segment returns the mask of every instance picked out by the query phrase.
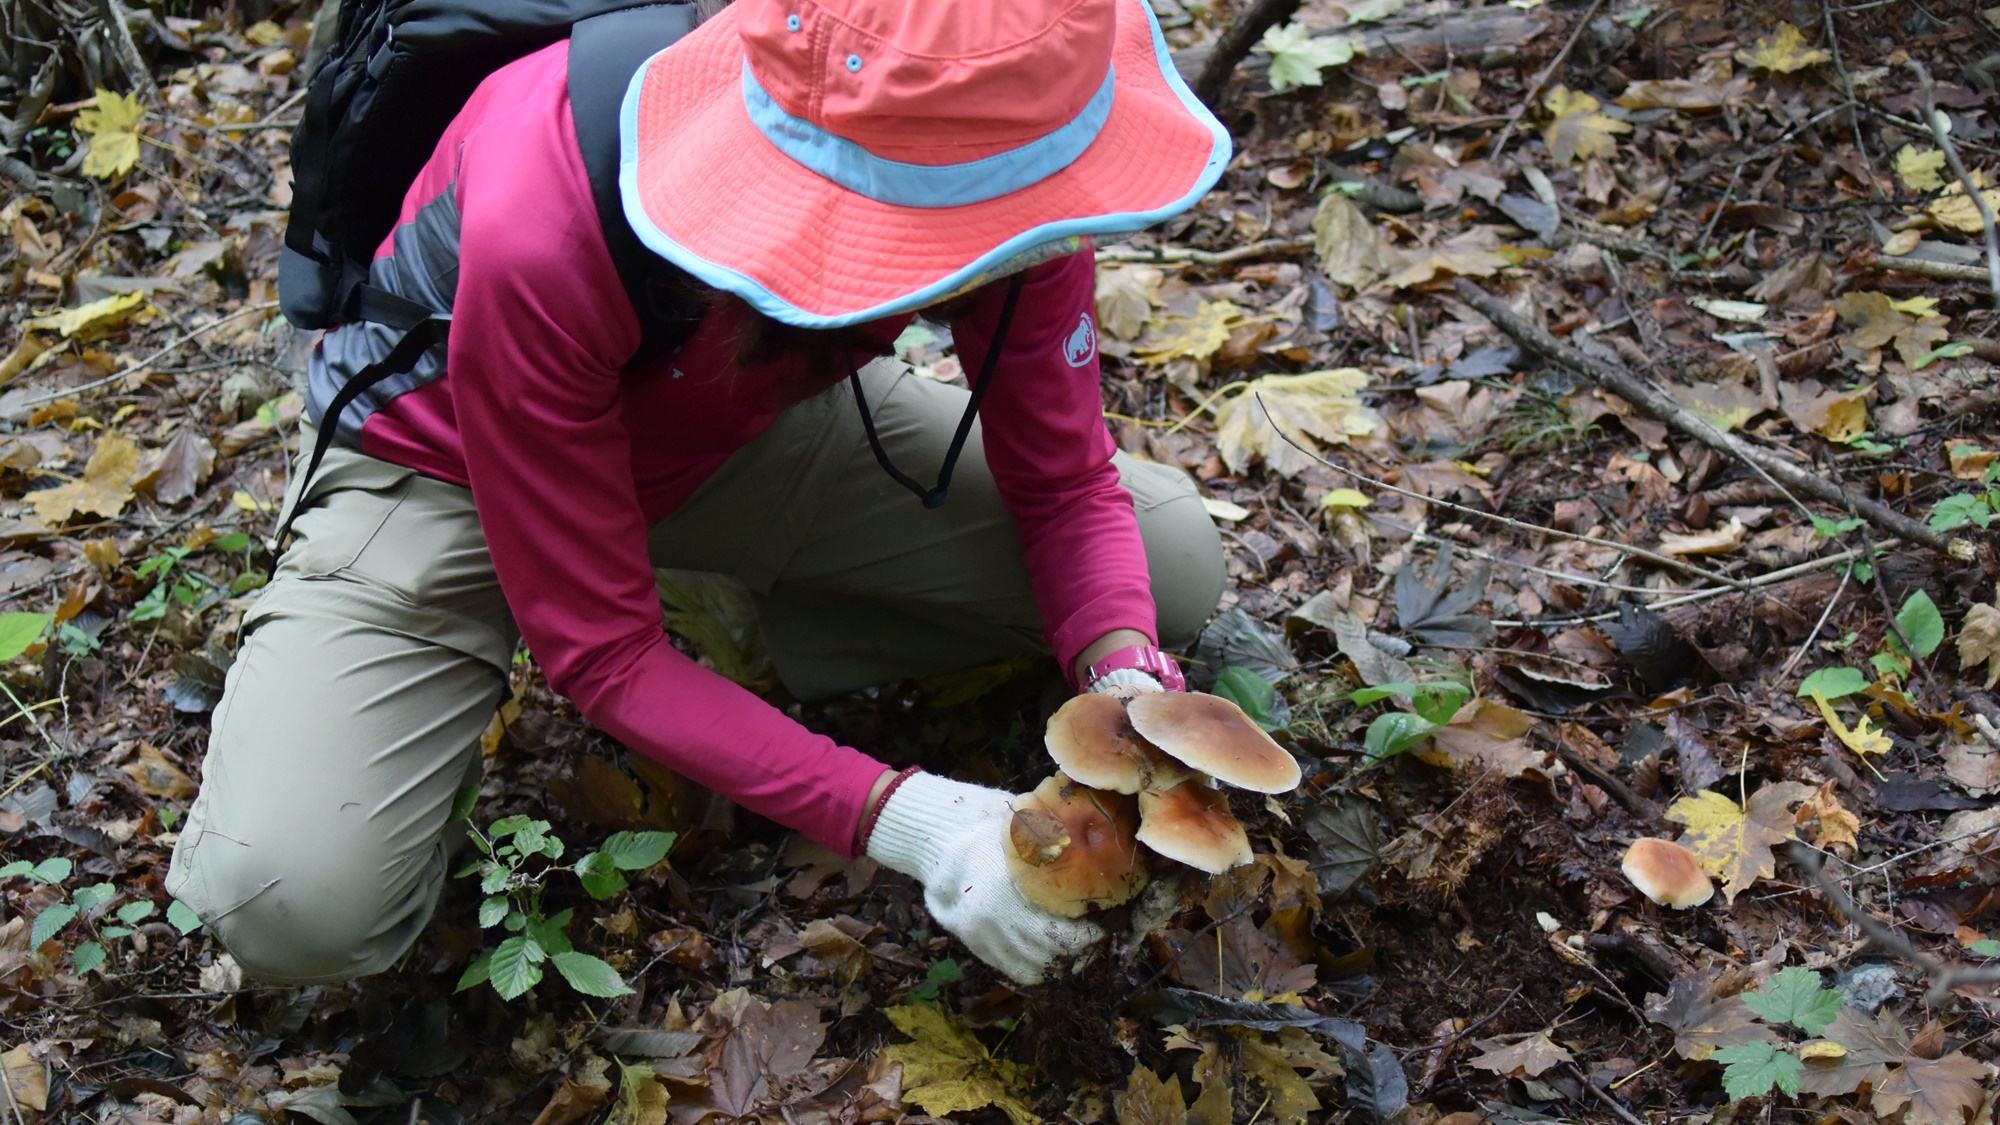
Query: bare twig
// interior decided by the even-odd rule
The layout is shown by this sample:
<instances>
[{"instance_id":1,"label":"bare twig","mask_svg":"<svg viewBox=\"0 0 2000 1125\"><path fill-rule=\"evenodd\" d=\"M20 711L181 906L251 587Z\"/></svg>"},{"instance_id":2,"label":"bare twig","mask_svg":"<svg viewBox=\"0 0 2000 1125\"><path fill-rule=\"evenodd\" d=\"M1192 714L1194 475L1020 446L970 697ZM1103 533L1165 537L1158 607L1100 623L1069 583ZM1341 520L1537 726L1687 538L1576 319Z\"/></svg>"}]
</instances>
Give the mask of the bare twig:
<instances>
[{"instance_id":1,"label":"bare twig","mask_svg":"<svg viewBox=\"0 0 2000 1125\"><path fill-rule=\"evenodd\" d=\"M1460 277L1454 285L1458 294L1488 319L1529 350L1612 391L1652 417L1753 469L1819 500L1853 510L1883 531L1925 546L1951 558L1964 560L1973 549L1969 542L1961 544L1875 500L1852 496L1845 488L1721 430L1676 403L1670 396L1621 368L1578 353L1474 283Z\"/></svg>"},{"instance_id":2,"label":"bare twig","mask_svg":"<svg viewBox=\"0 0 2000 1125\"><path fill-rule=\"evenodd\" d=\"M1644 1121L1636 1116L1627 1109L1610 1094L1589 1080L1574 1063L1564 1065L1574 1079L1625 1122L1629 1125L1647 1125Z\"/></svg>"},{"instance_id":3,"label":"bare twig","mask_svg":"<svg viewBox=\"0 0 2000 1125\"><path fill-rule=\"evenodd\" d=\"M156 351L110 375L86 383L27 399L14 405L14 409L22 410L113 383L145 369L153 362L221 326L252 314L277 309L279 302L271 301L245 307L192 330L171 340Z\"/></svg>"},{"instance_id":4,"label":"bare twig","mask_svg":"<svg viewBox=\"0 0 2000 1125\"><path fill-rule=\"evenodd\" d=\"M1924 104L1925 122L1963 188L1976 207L1982 223L1987 259L1987 279L1995 306L2000 308L2000 233L1996 233L1995 217L1982 192L1974 182L1949 134L1948 121L1936 108L1933 84L1930 75L1921 61L1911 58L1907 64L1917 76Z\"/></svg>"},{"instance_id":5,"label":"bare twig","mask_svg":"<svg viewBox=\"0 0 2000 1125\"><path fill-rule=\"evenodd\" d=\"M1300 252L1315 247L1314 236L1268 239L1221 251L1209 251L1173 246L1142 248L1117 245L1098 248L1095 259L1100 262L1153 264L1189 264L1205 266L1220 266L1257 258Z\"/></svg>"},{"instance_id":6,"label":"bare twig","mask_svg":"<svg viewBox=\"0 0 2000 1125\"><path fill-rule=\"evenodd\" d=\"M1860 549L1851 549L1745 580L1745 584L1755 590L1792 581L1812 571L1855 561L1863 555ZM1575 615L1519 621L1495 619L1493 624L1502 628L1519 626L1536 628L1611 621L1619 619L1618 613L1600 613L1588 615ZM1649 603L1646 608L1656 611L1718 598L1742 592L1728 586L1698 589Z\"/></svg>"},{"instance_id":7,"label":"bare twig","mask_svg":"<svg viewBox=\"0 0 2000 1125\"><path fill-rule=\"evenodd\" d=\"M1234 19L1217 39L1193 85L1193 91L1208 107L1215 108L1234 71L1251 49L1269 29L1290 18L1301 7L1301 0L1256 0L1251 6Z\"/></svg>"},{"instance_id":8,"label":"bare twig","mask_svg":"<svg viewBox=\"0 0 2000 1125\"><path fill-rule=\"evenodd\" d=\"M1509 119L1495 141L1489 160L1496 162L1503 153L1514 128L1533 107L1545 85L1566 60L1591 22L1603 6L1604 0L1595 0L1578 21L1569 38L1561 49L1527 89L1522 100L1509 115Z\"/></svg>"},{"instance_id":9,"label":"bare twig","mask_svg":"<svg viewBox=\"0 0 2000 1125\"><path fill-rule=\"evenodd\" d=\"M1529 532L1582 542L1640 557L1664 566L1699 576L1743 592L1753 589L1749 582L1696 566L1681 559L1614 541L1516 520L1388 484L1329 460L1302 445L1278 425L1266 409L1265 414L1273 429L1281 438L1304 454L1326 466L1373 487L1457 512ZM1264 406L1259 394L1258 398L1260 409Z\"/></svg>"},{"instance_id":10,"label":"bare twig","mask_svg":"<svg viewBox=\"0 0 2000 1125\"><path fill-rule=\"evenodd\" d=\"M1795 841L1787 850L1793 861L1806 871L1818 888L1846 918L1886 952L1910 962L1932 980L1932 986L1926 996L1927 1003L1936 1004L1947 998L1954 987L1967 984L1978 985L2000 983L2000 965L1973 967L1946 964L1919 951L1908 937L1860 907L1838 882L1825 874L1817 852Z\"/></svg>"},{"instance_id":11,"label":"bare twig","mask_svg":"<svg viewBox=\"0 0 2000 1125\"><path fill-rule=\"evenodd\" d=\"M1964 264L1940 262L1902 256L1883 255L1870 262L1870 269L1879 272L1904 272L1939 280L1960 281L1980 283L1988 282L1990 277L1989 269Z\"/></svg>"},{"instance_id":12,"label":"bare twig","mask_svg":"<svg viewBox=\"0 0 2000 1125\"><path fill-rule=\"evenodd\" d=\"M1840 583L1812 630L1798 648L1780 669L1775 679L1782 681L1789 677L1792 671L1808 652L1843 595L1852 576L1852 567L1842 573Z\"/></svg>"}]
</instances>

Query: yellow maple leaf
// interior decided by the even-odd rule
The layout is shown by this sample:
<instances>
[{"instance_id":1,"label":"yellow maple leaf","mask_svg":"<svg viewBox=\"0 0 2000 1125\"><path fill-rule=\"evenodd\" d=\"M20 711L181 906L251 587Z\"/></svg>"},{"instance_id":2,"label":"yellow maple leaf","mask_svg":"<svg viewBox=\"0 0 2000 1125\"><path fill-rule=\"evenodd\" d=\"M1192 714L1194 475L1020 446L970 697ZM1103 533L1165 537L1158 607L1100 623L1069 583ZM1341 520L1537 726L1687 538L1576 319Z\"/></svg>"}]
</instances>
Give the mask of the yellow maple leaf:
<instances>
[{"instance_id":1,"label":"yellow maple leaf","mask_svg":"<svg viewBox=\"0 0 2000 1125\"><path fill-rule=\"evenodd\" d=\"M89 340L105 334L127 321L146 302L144 293L135 292L113 295L69 309L65 309L27 321L27 327L60 332L63 336Z\"/></svg>"},{"instance_id":2,"label":"yellow maple leaf","mask_svg":"<svg viewBox=\"0 0 2000 1125\"><path fill-rule=\"evenodd\" d=\"M1018 1125L1036 1125L1039 1119L1021 1097L1030 1077L1026 1066L994 1058L972 1034L938 1009L920 1004L895 1006L882 1010L894 1027L913 1041L884 1048L883 1055L903 1067L903 1098L933 1116L996 1107Z\"/></svg>"},{"instance_id":3,"label":"yellow maple leaf","mask_svg":"<svg viewBox=\"0 0 2000 1125\"><path fill-rule=\"evenodd\" d=\"M1938 297L1912 297L1899 300L1892 300L1889 305L1894 310L1914 316L1920 320L1940 317L1943 315L1936 311Z\"/></svg>"},{"instance_id":4,"label":"yellow maple leaf","mask_svg":"<svg viewBox=\"0 0 2000 1125\"><path fill-rule=\"evenodd\" d=\"M1894 745L1887 735L1873 728L1865 715L1859 717L1854 727L1850 729L1841 721L1830 702L1816 689L1811 696L1825 721L1841 742L1863 757L1884 754Z\"/></svg>"},{"instance_id":5,"label":"yellow maple leaf","mask_svg":"<svg viewBox=\"0 0 2000 1125\"><path fill-rule=\"evenodd\" d=\"M1380 417L1355 396L1367 381L1367 372L1351 368L1290 375L1269 375L1243 385L1216 410L1218 453L1233 471L1242 471L1254 456L1261 456L1269 468L1282 475L1295 475L1314 462L1311 456L1293 447L1279 431L1309 450L1316 450L1318 442L1339 444L1374 431Z\"/></svg>"},{"instance_id":6,"label":"yellow maple leaf","mask_svg":"<svg viewBox=\"0 0 2000 1125\"><path fill-rule=\"evenodd\" d=\"M135 95L122 95L100 88L96 92L93 107L78 112L75 129L90 138L90 146L82 165L84 174L100 179L109 180L131 169L138 160L140 144L137 128L145 113Z\"/></svg>"},{"instance_id":7,"label":"yellow maple leaf","mask_svg":"<svg viewBox=\"0 0 2000 1125\"><path fill-rule=\"evenodd\" d=\"M1811 796L1812 787L1790 782L1770 784L1751 797L1748 809L1723 795L1709 790L1676 801L1666 810L1667 819L1688 825L1679 842L1693 852L1708 873L1723 880L1722 892L1727 903L1758 879L1776 874L1772 846L1792 837L1790 805Z\"/></svg>"},{"instance_id":8,"label":"yellow maple leaf","mask_svg":"<svg viewBox=\"0 0 2000 1125\"><path fill-rule=\"evenodd\" d=\"M1936 191L1944 187L1941 173L1947 158L1942 150L1917 150L1914 145L1906 144L1895 155L1894 169L1897 176L1908 189L1915 192L1927 192Z\"/></svg>"},{"instance_id":9,"label":"yellow maple leaf","mask_svg":"<svg viewBox=\"0 0 2000 1125\"><path fill-rule=\"evenodd\" d=\"M104 434L95 445L81 478L58 487L29 492L24 499L47 524L57 525L80 512L115 518L132 497L140 463L140 453L136 443L115 430Z\"/></svg>"},{"instance_id":10,"label":"yellow maple leaf","mask_svg":"<svg viewBox=\"0 0 2000 1125\"><path fill-rule=\"evenodd\" d=\"M1935 221L1944 226L1966 233L1981 233L1985 227L1976 202L1966 192L1963 183L1954 182L1946 186L1943 193L1926 206L1926 212ZM2000 188L1988 187L1983 173L1974 169L1970 174L1973 183L1990 210L2000 213Z\"/></svg>"},{"instance_id":11,"label":"yellow maple leaf","mask_svg":"<svg viewBox=\"0 0 2000 1125\"><path fill-rule=\"evenodd\" d=\"M1179 357L1205 361L1219 350L1237 328L1251 321L1243 309L1228 301L1205 302L1191 317L1167 317L1156 323L1148 345L1135 352L1135 358L1146 364L1162 364Z\"/></svg>"},{"instance_id":12,"label":"yellow maple leaf","mask_svg":"<svg viewBox=\"0 0 2000 1125\"><path fill-rule=\"evenodd\" d=\"M1575 160L1593 157L1611 158L1615 152L1614 134L1629 133L1632 128L1629 124L1601 113L1601 104L1592 96L1557 85L1548 92L1543 103L1553 119L1544 131L1544 141L1557 164L1567 164Z\"/></svg>"},{"instance_id":13,"label":"yellow maple leaf","mask_svg":"<svg viewBox=\"0 0 2000 1125\"><path fill-rule=\"evenodd\" d=\"M1756 41L1751 50L1736 52L1736 59L1744 64L1773 73L1790 74L1817 64L1831 61L1832 55L1823 49L1807 47L1799 29L1786 22L1780 22L1771 34Z\"/></svg>"}]
</instances>

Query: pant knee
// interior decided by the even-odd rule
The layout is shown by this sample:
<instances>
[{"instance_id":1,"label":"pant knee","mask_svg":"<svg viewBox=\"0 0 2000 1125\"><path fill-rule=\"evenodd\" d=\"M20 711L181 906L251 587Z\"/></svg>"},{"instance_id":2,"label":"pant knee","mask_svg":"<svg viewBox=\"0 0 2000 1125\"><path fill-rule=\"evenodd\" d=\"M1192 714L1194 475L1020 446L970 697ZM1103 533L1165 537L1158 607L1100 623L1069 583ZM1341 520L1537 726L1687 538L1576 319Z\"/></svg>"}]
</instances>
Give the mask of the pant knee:
<instances>
[{"instance_id":1,"label":"pant knee","mask_svg":"<svg viewBox=\"0 0 2000 1125\"><path fill-rule=\"evenodd\" d=\"M435 905L439 881L433 877L398 893L386 877L372 884L355 876L374 872L374 866L361 859L342 870L290 870L274 872L205 857L194 863L177 853L168 874L167 889L199 915L210 935L228 951L249 978L265 983L293 985L338 983L379 972L393 965L414 941Z\"/></svg>"}]
</instances>

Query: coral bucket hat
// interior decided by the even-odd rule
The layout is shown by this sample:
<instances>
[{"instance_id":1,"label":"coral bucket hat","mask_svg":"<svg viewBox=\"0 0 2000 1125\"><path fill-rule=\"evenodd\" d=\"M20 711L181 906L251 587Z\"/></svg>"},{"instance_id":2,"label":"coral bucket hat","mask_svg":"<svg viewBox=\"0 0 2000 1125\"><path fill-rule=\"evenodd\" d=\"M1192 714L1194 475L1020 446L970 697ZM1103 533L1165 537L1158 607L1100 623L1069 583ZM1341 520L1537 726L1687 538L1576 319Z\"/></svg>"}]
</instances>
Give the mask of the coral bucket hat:
<instances>
[{"instance_id":1,"label":"coral bucket hat","mask_svg":"<svg viewBox=\"0 0 2000 1125\"><path fill-rule=\"evenodd\" d=\"M837 327L913 310L1030 262L1079 248L1093 235L1137 230L1187 209L1214 184L1231 157L1230 138L1176 74L1146 0L737 0L682 41L652 57L635 75L623 104L621 190L628 219L646 245L704 282L740 296L773 319L805 327Z\"/></svg>"}]
</instances>

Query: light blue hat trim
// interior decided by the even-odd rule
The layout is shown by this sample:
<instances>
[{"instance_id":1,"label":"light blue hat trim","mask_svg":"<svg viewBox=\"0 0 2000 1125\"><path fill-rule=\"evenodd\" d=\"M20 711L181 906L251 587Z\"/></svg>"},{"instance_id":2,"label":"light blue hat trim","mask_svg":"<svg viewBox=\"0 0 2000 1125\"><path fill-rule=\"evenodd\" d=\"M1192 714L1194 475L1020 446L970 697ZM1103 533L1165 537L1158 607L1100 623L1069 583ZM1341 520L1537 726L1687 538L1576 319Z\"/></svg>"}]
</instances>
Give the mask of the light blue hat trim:
<instances>
[{"instance_id":1,"label":"light blue hat trim","mask_svg":"<svg viewBox=\"0 0 2000 1125\"><path fill-rule=\"evenodd\" d=\"M640 89L653 60L636 71L621 108L621 193L627 220L645 245L703 283L737 295L762 314L782 323L813 329L844 327L919 309L957 291L979 275L1001 276L1007 260L1044 244L1067 238L1141 230L1188 209L1211 189L1227 166L1234 150L1227 131L1188 88L1172 64L1166 42L1146 0L1123 0L1144 15L1151 32L1157 64L1164 80L1193 119L1206 126L1212 138L1211 153L1200 175L1183 196L1155 210L1099 214L1049 223L1026 230L956 270L916 291L866 309L834 314L814 313L794 306L743 273L704 258L675 242L654 224L642 206L637 185L637 123Z\"/></svg>"},{"instance_id":2,"label":"light blue hat trim","mask_svg":"<svg viewBox=\"0 0 2000 1125\"><path fill-rule=\"evenodd\" d=\"M888 160L784 110L757 82L746 59L743 69L742 90L748 116L765 138L794 161L849 190L883 203L907 207L942 208L985 202L1035 184L1074 162L1094 140L1111 112L1115 82L1109 69L1101 86L1073 119L1051 132L1017 148L974 161L934 166Z\"/></svg>"}]
</instances>

